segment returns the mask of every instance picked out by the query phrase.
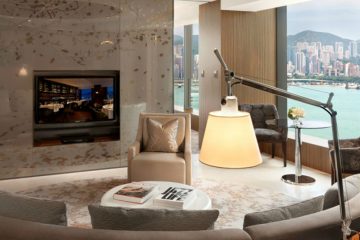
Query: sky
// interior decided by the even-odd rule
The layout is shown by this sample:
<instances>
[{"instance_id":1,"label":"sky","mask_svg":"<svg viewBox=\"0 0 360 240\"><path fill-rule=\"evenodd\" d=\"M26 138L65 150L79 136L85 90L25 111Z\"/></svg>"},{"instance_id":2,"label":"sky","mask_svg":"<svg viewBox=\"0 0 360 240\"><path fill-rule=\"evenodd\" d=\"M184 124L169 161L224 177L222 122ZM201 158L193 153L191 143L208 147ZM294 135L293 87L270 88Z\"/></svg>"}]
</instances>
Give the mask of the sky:
<instances>
[{"instance_id":1,"label":"sky","mask_svg":"<svg viewBox=\"0 0 360 240\"><path fill-rule=\"evenodd\" d=\"M305 30L309 30L332 33L341 37L353 40L360 40L360 0L313 0L306 2L288 6L287 11L287 20L288 35L292 35Z\"/></svg>"},{"instance_id":2,"label":"sky","mask_svg":"<svg viewBox=\"0 0 360 240\"><path fill-rule=\"evenodd\" d=\"M183 26L179 27L175 27L174 30L174 35L177 35L184 36L183 27ZM193 35L199 35L199 25L197 24L193 24Z\"/></svg>"}]
</instances>

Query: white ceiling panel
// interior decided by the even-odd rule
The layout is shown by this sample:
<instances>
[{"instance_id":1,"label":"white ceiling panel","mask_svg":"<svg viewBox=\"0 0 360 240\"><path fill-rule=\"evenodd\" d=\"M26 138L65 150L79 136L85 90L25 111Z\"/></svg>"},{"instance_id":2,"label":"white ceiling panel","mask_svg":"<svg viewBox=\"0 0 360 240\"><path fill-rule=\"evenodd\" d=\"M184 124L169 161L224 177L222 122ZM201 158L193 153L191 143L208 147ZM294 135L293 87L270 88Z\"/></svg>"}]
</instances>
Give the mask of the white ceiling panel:
<instances>
[{"instance_id":1,"label":"white ceiling panel","mask_svg":"<svg viewBox=\"0 0 360 240\"><path fill-rule=\"evenodd\" d=\"M198 23L199 13L199 5L209 2L215 1L217 0L175 0L174 3L174 23L175 27L180 26Z\"/></svg>"},{"instance_id":2,"label":"white ceiling panel","mask_svg":"<svg viewBox=\"0 0 360 240\"><path fill-rule=\"evenodd\" d=\"M253 12L280 7L299 3L309 1L311 0L221 0L221 10L242 11L248 11Z\"/></svg>"}]
</instances>

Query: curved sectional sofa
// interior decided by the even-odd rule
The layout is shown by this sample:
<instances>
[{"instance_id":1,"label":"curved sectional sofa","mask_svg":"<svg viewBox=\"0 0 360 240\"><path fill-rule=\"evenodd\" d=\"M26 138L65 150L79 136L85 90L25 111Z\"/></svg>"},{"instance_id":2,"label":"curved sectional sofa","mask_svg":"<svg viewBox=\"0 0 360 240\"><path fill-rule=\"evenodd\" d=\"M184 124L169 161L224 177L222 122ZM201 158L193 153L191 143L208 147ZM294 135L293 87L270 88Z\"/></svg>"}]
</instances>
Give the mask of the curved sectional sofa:
<instances>
[{"instance_id":1,"label":"curved sectional sofa","mask_svg":"<svg viewBox=\"0 0 360 240\"><path fill-rule=\"evenodd\" d=\"M341 239L341 226L339 206L334 206L325 210L321 210L311 214L279 221L265 223L245 226L244 230L240 229L205 230L199 231L133 231L113 230L83 229L42 223L27 221L6 217L0 216L0 239L13 240L23 240L27 239L32 240L38 239L47 240L69 239L76 240L130 240L141 239L148 240L163 239L176 240L198 239L211 240L215 239L260 240L298 240ZM348 201L352 222L351 228L358 231L360 230L360 175L354 175L346 179L346 185L349 193L349 200ZM336 196L336 186L333 186L324 196L329 195Z\"/></svg>"}]
</instances>

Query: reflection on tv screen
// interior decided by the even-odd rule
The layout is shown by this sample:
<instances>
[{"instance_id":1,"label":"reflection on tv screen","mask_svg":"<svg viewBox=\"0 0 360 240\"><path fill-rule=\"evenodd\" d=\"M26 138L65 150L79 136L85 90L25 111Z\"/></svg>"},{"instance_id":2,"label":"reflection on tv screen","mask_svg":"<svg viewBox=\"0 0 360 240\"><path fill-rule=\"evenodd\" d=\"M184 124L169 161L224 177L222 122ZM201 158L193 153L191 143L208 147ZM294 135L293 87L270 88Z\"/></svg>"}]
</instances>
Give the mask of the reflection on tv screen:
<instances>
[{"instance_id":1,"label":"reflection on tv screen","mask_svg":"<svg viewBox=\"0 0 360 240\"><path fill-rule=\"evenodd\" d=\"M39 80L36 91L37 93L38 123L68 123L83 122L114 120L113 92L114 78L45 78Z\"/></svg>"}]
</instances>

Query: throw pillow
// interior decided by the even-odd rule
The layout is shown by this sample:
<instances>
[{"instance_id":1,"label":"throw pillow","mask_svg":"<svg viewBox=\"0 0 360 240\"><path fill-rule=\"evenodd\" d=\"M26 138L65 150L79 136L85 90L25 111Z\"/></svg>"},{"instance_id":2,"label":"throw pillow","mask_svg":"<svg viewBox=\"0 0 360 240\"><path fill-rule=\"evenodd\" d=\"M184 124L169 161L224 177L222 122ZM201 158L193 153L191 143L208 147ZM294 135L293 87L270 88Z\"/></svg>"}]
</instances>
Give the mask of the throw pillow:
<instances>
[{"instance_id":1,"label":"throw pillow","mask_svg":"<svg viewBox=\"0 0 360 240\"><path fill-rule=\"evenodd\" d=\"M42 199L38 199L4 192L0 192L0 215L6 217L14 218L23 220L43 223L50 224L63 225L67 226L66 211L66 206L64 202L54 201Z\"/></svg>"},{"instance_id":2,"label":"throw pillow","mask_svg":"<svg viewBox=\"0 0 360 240\"><path fill-rule=\"evenodd\" d=\"M148 117L147 122L148 129L148 134L149 138L146 146L145 147L145 151L150 152L168 152L175 153L179 151L179 147L176 140L178 128L178 119L171 120L163 124Z\"/></svg>"},{"instance_id":3,"label":"throw pillow","mask_svg":"<svg viewBox=\"0 0 360 240\"><path fill-rule=\"evenodd\" d=\"M98 229L127 230L159 231L185 231L206 230L212 228L214 223L217 219L219 214L219 210L178 210L156 209L146 209L136 208L132 209L117 207L106 207L95 205L90 205L88 206L91 218L93 228Z\"/></svg>"},{"instance_id":4,"label":"throw pillow","mask_svg":"<svg viewBox=\"0 0 360 240\"><path fill-rule=\"evenodd\" d=\"M289 219L299 217L317 212L321 211L323 206L323 202L324 196L320 196L295 204L288 206L261 212L250 213L245 215L243 227L246 227L259 224L264 224L266 223L280 221Z\"/></svg>"}]
</instances>

